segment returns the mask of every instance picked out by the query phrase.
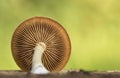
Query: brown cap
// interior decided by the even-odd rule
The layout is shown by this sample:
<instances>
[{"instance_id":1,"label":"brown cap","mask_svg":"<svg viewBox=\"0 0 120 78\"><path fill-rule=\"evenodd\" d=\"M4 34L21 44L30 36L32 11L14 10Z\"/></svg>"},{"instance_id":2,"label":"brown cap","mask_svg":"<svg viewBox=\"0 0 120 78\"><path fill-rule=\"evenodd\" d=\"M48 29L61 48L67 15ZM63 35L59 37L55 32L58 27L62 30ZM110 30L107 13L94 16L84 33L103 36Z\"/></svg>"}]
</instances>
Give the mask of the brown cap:
<instances>
[{"instance_id":1,"label":"brown cap","mask_svg":"<svg viewBox=\"0 0 120 78\"><path fill-rule=\"evenodd\" d=\"M34 47L36 46L36 43L43 42L46 44L46 49L43 54L42 58L42 62L46 69L50 71L60 71L66 64L69 58L71 51L71 47L70 40L66 31L60 24L53 20L49 18L43 17L34 17L25 21L18 26L15 31L13 35L12 40L11 47L13 56L15 60L15 61L20 68L24 71L30 71L32 66L32 59L34 51Z\"/></svg>"}]
</instances>

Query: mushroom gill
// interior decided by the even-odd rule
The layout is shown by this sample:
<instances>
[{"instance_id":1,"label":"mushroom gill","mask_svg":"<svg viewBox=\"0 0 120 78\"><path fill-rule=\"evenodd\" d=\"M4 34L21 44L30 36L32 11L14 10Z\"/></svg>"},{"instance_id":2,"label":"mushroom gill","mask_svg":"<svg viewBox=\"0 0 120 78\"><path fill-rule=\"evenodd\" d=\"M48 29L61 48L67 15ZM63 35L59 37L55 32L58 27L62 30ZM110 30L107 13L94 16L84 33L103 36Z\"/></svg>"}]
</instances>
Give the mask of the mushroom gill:
<instances>
[{"instance_id":1,"label":"mushroom gill","mask_svg":"<svg viewBox=\"0 0 120 78\"><path fill-rule=\"evenodd\" d=\"M12 53L15 60L15 61L20 68L24 71L30 71L32 67L32 56L33 58L34 49L37 43L42 42L46 45L46 48L42 56L42 62L46 69L52 72L57 71L58 71L62 70L64 66L65 66L68 61L71 51L71 47L70 40L66 31L60 24L53 20L49 18L43 17L34 17L27 20L26 20L17 27L13 35L11 45Z\"/></svg>"}]
</instances>

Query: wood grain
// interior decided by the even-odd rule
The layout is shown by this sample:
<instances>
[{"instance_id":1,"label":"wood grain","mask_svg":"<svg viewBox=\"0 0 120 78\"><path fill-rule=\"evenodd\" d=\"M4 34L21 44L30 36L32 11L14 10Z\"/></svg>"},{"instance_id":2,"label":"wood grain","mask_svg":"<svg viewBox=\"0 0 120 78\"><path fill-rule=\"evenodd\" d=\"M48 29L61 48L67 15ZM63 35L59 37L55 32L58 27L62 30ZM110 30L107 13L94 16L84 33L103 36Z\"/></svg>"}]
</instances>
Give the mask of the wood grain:
<instances>
[{"instance_id":1,"label":"wood grain","mask_svg":"<svg viewBox=\"0 0 120 78\"><path fill-rule=\"evenodd\" d=\"M89 71L78 70L80 71L76 70L68 71L56 73L51 73L43 75L36 75L24 72L20 71L15 70L17 71L12 70L6 71L8 70L4 71L6 70L1 70L0 73L0 78L120 78L120 71L114 71L110 72L106 71L102 72L92 71L87 72Z\"/></svg>"}]
</instances>

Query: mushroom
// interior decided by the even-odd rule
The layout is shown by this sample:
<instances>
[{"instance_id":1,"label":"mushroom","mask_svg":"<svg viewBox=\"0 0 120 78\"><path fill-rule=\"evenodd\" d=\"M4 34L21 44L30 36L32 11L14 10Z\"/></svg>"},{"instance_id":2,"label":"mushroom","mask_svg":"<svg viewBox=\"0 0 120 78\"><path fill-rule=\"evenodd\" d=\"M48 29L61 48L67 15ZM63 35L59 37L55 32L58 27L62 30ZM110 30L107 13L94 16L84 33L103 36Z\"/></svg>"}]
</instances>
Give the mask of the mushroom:
<instances>
[{"instance_id":1,"label":"mushroom","mask_svg":"<svg viewBox=\"0 0 120 78\"><path fill-rule=\"evenodd\" d=\"M34 17L26 20L17 27L13 35L11 43L12 54L17 65L24 71L33 73L37 74L41 73L56 72L57 72L63 69L66 64L67 63L70 56L71 50L71 46L69 37L65 29L57 22L49 18L45 17Z\"/></svg>"}]
</instances>

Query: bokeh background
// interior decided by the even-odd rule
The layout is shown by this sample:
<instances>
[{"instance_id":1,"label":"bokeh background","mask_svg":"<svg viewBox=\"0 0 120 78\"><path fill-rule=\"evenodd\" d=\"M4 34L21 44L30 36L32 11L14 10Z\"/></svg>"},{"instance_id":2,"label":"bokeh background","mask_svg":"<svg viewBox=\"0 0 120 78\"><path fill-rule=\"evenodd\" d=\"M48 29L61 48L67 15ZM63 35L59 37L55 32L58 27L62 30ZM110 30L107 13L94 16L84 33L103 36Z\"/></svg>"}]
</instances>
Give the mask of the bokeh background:
<instances>
[{"instance_id":1,"label":"bokeh background","mask_svg":"<svg viewBox=\"0 0 120 78\"><path fill-rule=\"evenodd\" d=\"M71 56L69 61L66 66L65 69L75 69L96 70L100 71L107 70L120 70L120 0L0 0L0 70L18 70L19 68L15 63L12 56L11 51L11 38L14 31L17 26L26 19L29 18L36 16L43 16L52 18L62 24L67 31L70 37L72 46Z\"/></svg>"}]
</instances>

